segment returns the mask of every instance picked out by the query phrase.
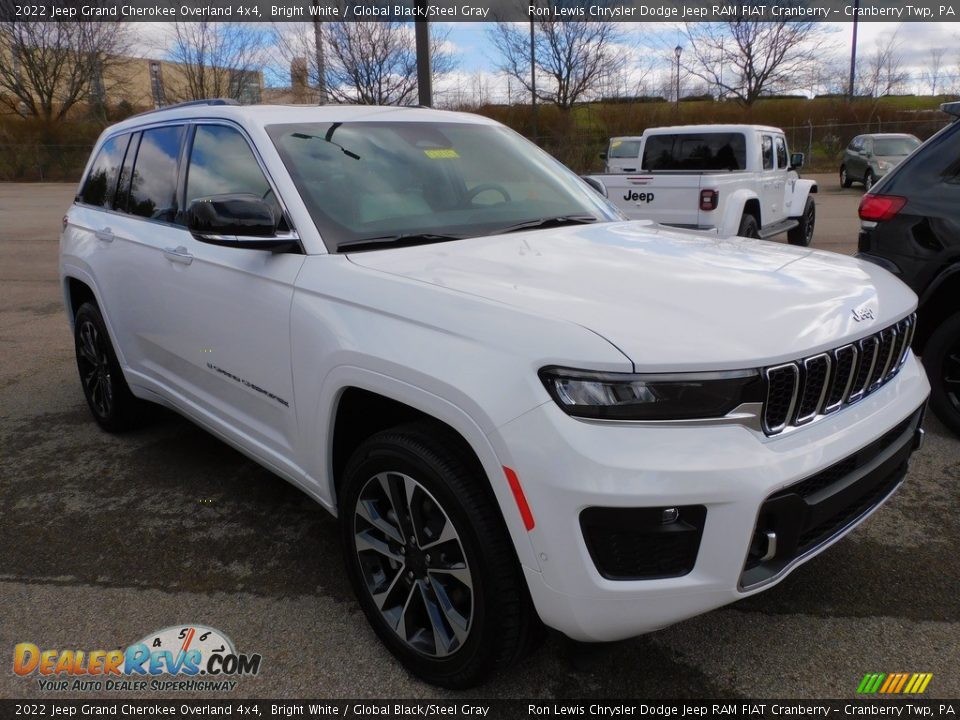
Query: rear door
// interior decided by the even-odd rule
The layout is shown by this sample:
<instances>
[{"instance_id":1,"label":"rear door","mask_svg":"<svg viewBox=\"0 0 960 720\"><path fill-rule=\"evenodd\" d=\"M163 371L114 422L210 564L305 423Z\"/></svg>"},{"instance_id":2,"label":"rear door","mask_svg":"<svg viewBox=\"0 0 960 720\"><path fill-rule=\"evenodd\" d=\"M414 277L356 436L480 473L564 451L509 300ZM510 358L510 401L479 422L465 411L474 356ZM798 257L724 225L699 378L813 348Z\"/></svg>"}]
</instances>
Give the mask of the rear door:
<instances>
[{"instance_id":1,"label":"rear door","mask_svg":"<svg viewBox=\"0 0 960 720\"><path fill-rule=\"evenodd\" d=\"M770 133L760 133L761 164L760 183L761 227L769 225L781 217L783 202L783 190L782 181L778 183L778 177L774 136Z\"/></svg>"}]
</instances>

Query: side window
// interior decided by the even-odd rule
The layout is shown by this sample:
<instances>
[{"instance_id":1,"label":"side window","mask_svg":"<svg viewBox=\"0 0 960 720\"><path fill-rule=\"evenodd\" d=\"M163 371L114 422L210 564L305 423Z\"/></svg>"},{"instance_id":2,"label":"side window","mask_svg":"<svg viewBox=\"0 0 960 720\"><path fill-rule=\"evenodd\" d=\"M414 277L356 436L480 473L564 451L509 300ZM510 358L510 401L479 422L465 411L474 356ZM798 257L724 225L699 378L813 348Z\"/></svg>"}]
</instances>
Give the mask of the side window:
<instances>
[{"instance_id":1,"label":"side window","mask_svg":"<svg viewBox=\"0 0 960 720\"><path fill-rule=\"evenodd\" d=\"M762 157L762 166L764 170L769 170L774 168L774 154L772 137L768 135L763 135L761 143Z\"/></svg>"},{"instance_id":2,"label":"side window","mask_svg":"<svg viewBox=\"0 0 960 720\"><path fill-rule=\"evenodd\" d=\"M191 150L186 189L186 205L199 198L228 194L251 194L273 203L277 202L265 177L247 141L239 131L231 127L218 125L198 125Z\"/></svg>"},{"instance_id":3,"label":"side window","mask_svg":"<svg viewBox=\"0 0 960 720\"><path fill-rule=\"evenodd\" d=\"M775 141L775 145L777 160L777 167L780 169L786 169L789 163L788 154L784 137L776 137Z\"/></svg>"},{"instance_id":4,"label":"side window","mask_svg":"<svg viewBox=\"0 0 960 720\"><path fill-rule=\"evenodd\" d=\"M859 152L863 146L863 138L858 136L853 139L850 146L851 149Z\"/></svg>"},{"instance_id":5,"label":"side window","mask_svg":"<svg viewBox=\"0 0 960 720\"><path fill-rule=\"evenodd\" d=\"M184 126L171 126L147 130L143 132L137 153L130 185L128 210L131 214L152 219L172 222L176 213L176 195L178 160L184 130Z\"/></svg>"},{"instance_id":6,"label":"side window","mask_svg":"<svg viewBox=\"0 0 960 720\"><path fill-rule=\"evenodd\" d=\"M108 208L112 206L117 186L118 179L129 139L129 135L125 134L108 139L101 148L84 182L79 195L80 202L91 205Z\"/></svg>"}]
</instances>

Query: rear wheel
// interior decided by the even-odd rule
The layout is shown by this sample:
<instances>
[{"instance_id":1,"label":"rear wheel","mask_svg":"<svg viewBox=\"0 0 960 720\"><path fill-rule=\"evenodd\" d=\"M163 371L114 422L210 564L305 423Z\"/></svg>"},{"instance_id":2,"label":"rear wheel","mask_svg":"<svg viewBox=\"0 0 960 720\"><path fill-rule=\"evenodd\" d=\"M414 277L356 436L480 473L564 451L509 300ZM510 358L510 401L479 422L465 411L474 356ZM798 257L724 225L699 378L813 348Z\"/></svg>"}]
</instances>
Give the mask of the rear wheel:
<instances>
[{"instance_id":1,"label":"rear wheel","mask_svg":"<svg viewBox=\"0 0 960 720\"><path fill-rule=\"evenodd\" d=\"M852 180L849 178L846 167L842 166L840 170L840 183L843 188L850 188L852 184Z\"/></svg>"},{"instance_id":2,"label":"rear wheel","mask_svg":"<svg viewBox=\"0 0 960 720\"><path fill-rule=\"evenodd\" d=\"M741 237L752 238L759 238L759 227L756 219L754 215L747 213L742 216L737 234Z\"/></svg>"},{"instance_id":3,"label":"rear wheel","mask_svg":"<svg viewBox=\"0 0 960 720\"><path fill-rule=\"evenodd\" d=\"M960 313L956 313L948 318L936 328L926 343L922 359L931 384L930 404L939 419L956 434L960 436Z\"/></svg>"},{"instance_id":4,"label":"rear wheel","mask_svg":"<svg viewBox=\"0 0 960 720\"><path fill-rule=\"evenodd\" d=\"M344 473L340 505L341 528L346 565L354 591L367 618L382 642L411 672L430 683L451 688L466 688L481 682L491 671L520 657L539 627L505 526L475 461L447 429L424 421L381 432L362 443L351 458Z\"/></svg>"},{"instance_id":5,"label":"rear wheel","mask_svg":"<svg viewBox=\"0 0 960 720\"><path fill-rule=\"evenodd\" d=\"M814 231L816 215L815 204L812 198L807 197L803 213L799 220L798 226L788 231L788 243L800 246L809 246L812 242Z\"/></svg>"}]
</instances>

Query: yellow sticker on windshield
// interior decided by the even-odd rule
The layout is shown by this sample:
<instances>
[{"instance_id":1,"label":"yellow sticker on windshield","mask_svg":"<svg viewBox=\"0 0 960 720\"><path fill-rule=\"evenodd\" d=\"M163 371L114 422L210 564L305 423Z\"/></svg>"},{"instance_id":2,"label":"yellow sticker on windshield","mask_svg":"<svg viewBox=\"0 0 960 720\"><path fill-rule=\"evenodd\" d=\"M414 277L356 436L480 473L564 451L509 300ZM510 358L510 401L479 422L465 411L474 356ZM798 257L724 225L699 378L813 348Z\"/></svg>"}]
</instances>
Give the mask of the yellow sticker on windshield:
<instances>
[{"instance_id":1,"label":"yellow sticker on windshield","mask_svg":"<svg viewBox=\"0 0 960 720\"><path fill-rule=\"evenodd\" d=\"M424 150L425 155L432 159L455 159L460 157L454 148L444 148L442 149L430 149Z\"/></svg>"},{"instance_id":2,"label":"yellow sticker on windshield","mask_svg":"<svg viewBox=\"0 0 960 720\"><path fill-rule=\"evenodd\" d=\"M611 148L615 148L620 146L623 142L619 140L616 140L611 142Z\"/></svg>"}]
</instances>

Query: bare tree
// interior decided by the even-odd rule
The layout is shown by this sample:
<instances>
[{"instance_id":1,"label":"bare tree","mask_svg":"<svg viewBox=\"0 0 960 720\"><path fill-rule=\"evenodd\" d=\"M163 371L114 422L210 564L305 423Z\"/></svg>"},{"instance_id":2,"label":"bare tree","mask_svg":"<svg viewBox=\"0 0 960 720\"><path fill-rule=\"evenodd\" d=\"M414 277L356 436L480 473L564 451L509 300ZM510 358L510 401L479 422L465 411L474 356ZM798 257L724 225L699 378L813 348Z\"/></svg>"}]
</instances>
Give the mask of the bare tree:
<instances>
[{"instance_id":1,"label":"bare tree","mask_svg":"<svg viewBox=\"0 0 960 720\"><path fill-rule=\"evenodd\" d=\"M810 73L823 59L824 35L815 22L780 21L776 22L734 19L720 23L686 23L684 33L686 40L682 55L682 65L687 72L705 81L724 97L735 99L744 105L750 106L763 95L807 87L811 82Z\"/></svg>"},{"instance_id":2,"label":"bare tree","mask_svg":"<svg viewBox=\"0 0 960 720\"><path fill-rule=\"evenodd\" d=\"M261 69L266 59L267 37L261 30L239 23L219 23L204 21L174 22L172 40L169 51L170 59L178 65L179 82L169 82L165 88L168 95L177 100L195 100L221 97L250 102L259 101L261 82Z\"/></svg>"},{"instance_id":3,"label":"bare tree","mask_svg":"<svg viewBox=\"0 0 960 720\"><path fill-rule=\"evenodd\" d=\"M377 105L411 105L417 100L417 72L415 39L412 24L398 21L337 21L324 23L323 34L324 44L329 53L326 70L327 91L337 102ZM433 75L443 75L452 71L456 64L455 58L444 48L448 35L433 32L430 48Z\"/></svg>"},{"instance_id":4,"label":"bare tree","mask_svg":"<svg viewBox=\"0 0 960 720\"><path fill-rule=\"evenodd\" d=\"M275 27L276 47L289 63L298 58L306 59L310 83L327 94L334 102L379 105L405 105L414 103L417 98L416 46L412 23L399 21L352 21L340 20L306 24L277 23ZM456 68L456 60L446 47L449 32L438 32L431 26L431 63L434 76L446 75Z\"/></svg>"},{"instance_id":5,"label":"bare tree","mask_svg":"<svg viewBox=\"0 0 960 720\"><path fill-rule=\"evenodd\" d=\"M54 22L36 22L13 20L0 22L0 103L15 114L25 117L38 117L47 122L62 120L78 103L89 102L102 106L113 84L122 82L121 68L129 61L130 44L128 24L117 22L80 22L65 20Z\"/></svg>"},{"instance_id":6,"label":"bare tree","mask_svg":"<svg viewBox=\"0 0 960 720\"><path fill-rule=\"evenodd\" d=\"M593 21L539 19L534 21L535 36L534 47L537 80L536 93L538 100L554 104L563 109L568 109L591 94L603 78L615 76L625 70L631 53L624 35L617 23ZM530 93L531 87L529 26L525 23L501 22L489 31L491 39L500 55L499 69L515 80Z\"/></svg>"},{"instance_id":7,"label":"bare tree","mask_svg":"<svg viewBox=\"0 0 960 720\"><path fill-rule=\"evenodd\" d=\"M941 82L943 78L945 49L940 48L936 48L929 51L929 60L927 64L927 68L921 72L921 80L930 87L930 94L936 96L939 88L942 92Z\"/></svg>"},{"instance_id":8,"label":"bare tree","mask_svg":"<svg viewBox=\"0 0 960 720\"><path fill-rule=\"evenodd\" d=\"M897 32L893 32L886 41L878 39L874 48L863 60L862 68L858 70L858 92L862 95L868 95L876 98L901 91L910 77L903 67L903 56L900 50L900 45Z\"/></svg>"}]
</instances>

